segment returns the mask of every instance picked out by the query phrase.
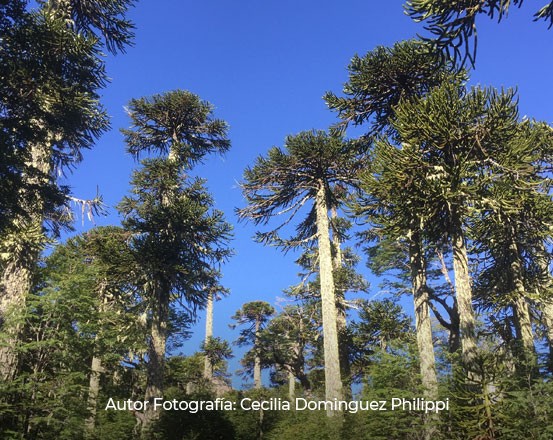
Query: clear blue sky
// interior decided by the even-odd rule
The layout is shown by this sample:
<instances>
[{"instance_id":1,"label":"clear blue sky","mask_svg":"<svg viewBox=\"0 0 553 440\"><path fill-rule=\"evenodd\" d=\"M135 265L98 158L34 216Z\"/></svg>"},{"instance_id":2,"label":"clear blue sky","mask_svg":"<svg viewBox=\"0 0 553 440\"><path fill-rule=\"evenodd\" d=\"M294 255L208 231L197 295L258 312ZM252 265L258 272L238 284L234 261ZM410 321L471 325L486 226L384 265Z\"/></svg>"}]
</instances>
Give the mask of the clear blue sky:
<instances>
[{"instance_id":1,"label":"clear blue sky","mask_svg":"<svg viewBox=\"0 0 553 440\"><path fill-rule=\"evenodd\" d=\"M107 58L107 70L112 82L103 92L102 101L111 116L112 130L100 139L95 148L85 153L84 161L67 180L78 197L94 197L97 185L110 211L109 217L95 219L98 225L120 223L114 207L128 191L131 170L138 165L126 154L119 129L130 124L123 109L130 99L181 88L189 90L216 105L215 115L229 122L232 148L224 158L214 156L196 172L207 179L218 209L225 211L227 220L235 225L233 246L237 254L223 267L224 285L231 289L231 295L215 305L215 334L231 341L237 337L237 331L229 331L230 316L245 302L261 299L274 303L284 289L297 281L293 255L286 256L277 250L253 242L254 226L247 224L237 224L234 209L245 205L237 184L241 180L243 169L272 146L281 146L286 135L313 128L325 129L335 121L335 115L327 110L322 97L325 91L339 92L347 77L346 67L354 54L362 55L379 45L390 45L397 41L414 37L424 29L404 15L401 0L374 1L366 0L319 1L309 0L243 0L231 2L223 0L187 1L174 0L140 0L130 14L137 27L135 45L125 54ZM531 22L531 10L539 5L529 1L521 10L513 9L507 19L499 25L483 17L478 23L479 37L477 68L472 74L471 83L499 87L518 87L522 114L553 123L553 88L551 84L553 61L553 29L548 32L545 24ZM196 351L203 336L203 320L199 320L193 339L184 343L183 352L188 354ZM76 223L78 234L92 225ZM378 291L378 281L372 280L372 295ZM237 367L236 359L231 365L231 371Z\"/></svg>"}]
</instances>

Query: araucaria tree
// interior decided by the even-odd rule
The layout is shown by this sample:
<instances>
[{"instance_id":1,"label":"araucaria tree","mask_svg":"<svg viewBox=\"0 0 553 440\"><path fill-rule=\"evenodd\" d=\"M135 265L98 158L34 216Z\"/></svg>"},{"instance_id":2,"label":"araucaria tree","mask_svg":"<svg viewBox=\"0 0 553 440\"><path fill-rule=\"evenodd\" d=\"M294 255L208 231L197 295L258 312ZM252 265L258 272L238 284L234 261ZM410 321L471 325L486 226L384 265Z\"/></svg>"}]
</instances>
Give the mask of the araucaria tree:
<instances>
[{"instance_id":1,"label":"araucaria tree","mask_svg":"<svg viewBox=\"0 0 553 440\"><path fill-rule=\"evenodd\" d=\"M213 201L206 189L202 179L192 179L187 174L197 162L210 152L224 153L230 145L226 135L227 127L226 122L213 118L211 105L190 92L179 90L131 101L128 108L132 123L131 129L123 131L129 152L138 155L144 152L150 153L150 157L142 161L142 167L133 174L131 194L120 203L119 210L125 217L122 225L132 233L131 245L135 253L139 270L137 277L148 312L149 343L145 400L163 396L163 372L167 338L171 330L171 305L178 302L192 318L197 307L204 307L207 299L206 285L216 285L220 273L214 268L231 254L227 245L232 227L224 221L222 212L213 209ZM147 409L143 422L143 432L146 436L157 413Z\"/></svg>"},{"instance_id":2,"label":"araucaria tree","mask_svg":"<svg viewBox=\"0 0 553 440\"><path fill-rule=\"evenodd\" d=\"M270 317L275 313L274 309L269 303L262 301L254 301L245 304L231 317L238 323L232 326L245 325L247 326L241 330L239 339L237 341L239 345L252 345L254 361L254 387L258 389L262 387L261 374L261 366L260 345L259 340L261 331Z\"/></svg>"},{"instance_id":3,"label":"araucaria tree","mask_svg":"<svg viewBox=\"0 0 553 440\"><path fill-rule=\"evenodd\" d=\"M30 292L38 256L48 239L45 224L47 219L54 233L64 218L62 210L68 206L67 188L61 187L57 180L60 170L76 165L81 159L82 149L90 148L98 136L108 128L107 116L99 101L98 91L107 81L101 52L104 47L114 53L125 48L132 38L132 26L125 18L126 9L133 4L134 0L116 0L83 2L73 1L40 1L37 10L28 11L26 1L8 2L10 6L2 5L0 62L2 79L0 105L0 140L2 144L2 159L9 162L2 164L0 174L6 177L11 193L2 193L6 198L0 201L1 215L8 214L11 219L0 219L2 230L0 244L2 256L0 286L0 326L5 335L0 344L0 380L12 379L17 363L16 349L19 327L17 312L24 311L26 295Z\"/></svg>"},{"instance_id":4,"label":"araucaria tree","mask_svg":"<svg viewBox=\"0 0 553 440\"><path fill-rule=\"evenodd\" d=\"M393 124L396 118L396 110L401 103L424 96L443 82L448 75L448 66L444 65L438 56L416 41L405 41L388 48L380 46L362 57L355 56L348 67L349 79L343 88L343 97L328 92L325 96L328 106L338 112L342 127L350 124L367 126L366 138L369 142L375 137L389 137L401 143L401 137ZM371 164L366 166L360 179L363 192L356 204L357 213L371 225L371 229L366 235L379 240L379 249L383 249L386 242L390 240L406 249L408 254L415 308L416 333L420 357L421 378L428 398L437 395L437 380L432 339L422 233L423 223L408 197L409 188L398 183L397 166L394 155L396 148L386 149L372 145Z\"/></svg>"},{"instance_id":5,"label":"araucaria tree","mask_svg":"<svg viewBox=\"0 0 553 440\"><path fill-rule=\"evenodd\" d=\"M285 247L292 247L316 241L318 248L318 265L320 277L320 292L322 303L322 312L324 343L325 393L328 400L341 399L343 394L339 357L336 302L329 215L331 208L339 205L339 199L335 191L356 185L355 175L362 163L359 157L357 145L334 135L328 135L321 131L310 131L287 137L284 150L273 146L266 157L259 157L254 166L245 170L242 189L248 203L246 207L238 210L240 218L252 220L256 224L267 224L272 217L283 215L289 216L279 226L269 232L257 235L259 240L268 243L275 242ZM278 232L293 220L301 210L310 205L306 216L296 227L296 235L286 240L279 239Z\"/></svg>"}]
</instances>

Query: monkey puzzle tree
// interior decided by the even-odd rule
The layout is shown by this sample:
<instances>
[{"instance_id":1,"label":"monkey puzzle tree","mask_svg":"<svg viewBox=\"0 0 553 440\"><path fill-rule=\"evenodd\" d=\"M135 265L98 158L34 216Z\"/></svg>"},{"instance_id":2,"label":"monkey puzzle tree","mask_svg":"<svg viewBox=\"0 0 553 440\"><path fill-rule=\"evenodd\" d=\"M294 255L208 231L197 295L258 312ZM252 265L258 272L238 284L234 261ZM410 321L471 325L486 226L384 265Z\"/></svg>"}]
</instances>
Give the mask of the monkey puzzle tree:
<instances>
[{"instance_id":1,"label":"monkey puzzle tree","mask_svg":"<svg viewBox=\"0 0 553 440\"><path fill-rule=\"evenodd\" d=\"M540 245L551 238L553 207L548 191L549 182L540 172L541 164L553 145L553 134L550 127L546 124L526 120L519 124L516 132L490 164L489 181L484 187L487 203L480 216L475 217L473 229L478 251L485 259L476 281L477 293L487 307L497 310L512 308L512 318L515 336L513 349L516 365L524 376L537 372L531 308L533 302L540 306L543 300L548 300L547 295L535 295L535 286L540 286Z\"/></svg>"},{"instance_id":2,"label":"monkey puzzle tree","mask_svg":"<svg viewBox=\"0 0 553 440\"><path fill-rule=\"evenodd\" d=\"M409 200L417 208L420 219L425 222L429 240L436 240L446 236L453 252L453 263L455 278L455 290L460 320L461 344L464 360L469 366L476 353L476 335L467 249L466 219L476 210L483 208L488 202L482 189L489 178L488 166L506 155L511 141L516 132L518 114L513 92L498 93L494 90L474 89L468 92L457 80L453 79L432 91L428 96L401 104L397 109L394 125L402 140L401 151L410 158L401 164L402 173L397 173L399 186L413 182Z\"/></svg>"},{"instance_id":3,"label":"monkey puzzle tree","mask_svg":"<svg viewBox=\"0 0 553 440\"><path fill-rule=\"evenodd\" d=\"M205 285L218 285L219 272L214 267L231 255L227 245L232 227L224 221L222 212L213 209L213 201L206 189L202 179L190 179L186 173L209 152L224 153L231 145L226 136L227 124L223 121L213 118L211 105L190 92L178 90L161 95L131 101L129 106L132 128L123 131L129 152L138 155L144 152L157 153L158 157L142 160L142 168L134 173L132 195L123 199L118 208L125 217L123 224L133 235L131 242L141 272L137 275L149 312L149 324L148 376L145 394L146 401L163 395L163 369L167 338L170 328L170 306L177 301L192 317L197 307L204 307L206 299ZM157 413L152 410L146 411L142 433L146 436Z\"/></svg>"},{"instance_id":4,"label":"monkey puzzle tree","mask_svg":"<svg viewBox=\"0 0 553 440\"><path fill-rule=\"evenodd\" d=\"M247 325L240 331L240 336L236 342L240 345L253 345L252 349L254 358L254 387L258 389L262 387L261 376L261 366L260 345L259 340L261 331L269 319L275 312L274 308L269 303L262 301L254 301L244 304L231 318L238 322L230 327L234 328L238 325Z\"/></svg>"},{"instance_id":5,"label":"monkey puzzle tree","mask_svg":"<svg viewBox=\"0 0 553 440\"><path fill-rule=\"evenodd\" d=\"M133 0L113 0L105 2L59 1L39 2L39 9L27 11L27 2L16 1L2 7L3 16L0 20L2 29L0 60L2 79L0 105L0 127L2 146L2 160L10 161L0 169L14 192L1 202L3 214L10 215L9 221L1 221L4 225L0 241L2 257L0 288L0 321L6 337L0 348L0 378L11 379L16 371L17 357L14 348L17 344L18 324L17 311L24 311L25 297L31 290L33 274L39 254L47 241L44 223L47 219L54 232L69 219L63 212L69 205L68 188L58 186L58 172L73 166L81 160L81 151L92 146L95 139L109 127L106 114L99 103L98 91L107 81L101 51L104 45L114 52L129 43L132 36L132 25L123 17Z\"/></svg>"},{"instance_id":6,"label":"monkey puzzle tree","mask_svg":"<svg viewBox=\"0 0 553 440\"><path fill-rule=\"evenodd\" d=\"M312 303L285 306L280 313L272 319L266 328L261 332L259 345L263 364L274 368L278 371L284 371L288 374L289 390L289 397L293 399L295 392L295 380L298 379L304 391L309 394L311 390L311 384L306 369L306 365L309 347L313 347L318 336L319 324L314 321L319 312Z\"/></svg>"},{"instance_id":7,"label":"monkey puzzle tree","mask_svg":"<svg viewBox=\"0 0 553 440\"><path fill-rule=\"evenodd\" d=\"M347 188L356 185L356 173L362 165L357 145L336 135L328 135L321 131L310 131L287 137L285 143L285 150L275 147L269 150L267 157L259 157L253 167L245 170L242 188L249 206L238 210L239 218L252 220L256 224L266 224L272 217L287 213L288 218L272 231L258 235L261 241L268 242L278 239L278 232L293 220L305 204L312 204L306 216L296 227L297 234L287 242L296 244L307 243L316 239L318 251L318 262L324 339L325 377L326 399L342 398L342 384L340 371L335 288L333 269L329 214L331 207L340 205L334 190L338 186ZM314 231L310 236L306 231Z\"/></svg>"},{"instance_id":8,"label":"monkey puzzle tree","mask_svg":"<svg viewBox=\"0 0 553 440\"><path fill-rule=\"evenodd\" d=\"M338 112L342 125L368 125L367 139L389 136L401 142L394 124L396 108L399 104L427 94L447 78L450 66L444 65L437 54L430 51L428 47L416 41L397 42L393 47L379 47L362 57L355 56L348 67L350 73L348 82L343 87L344 98L329 92L324 96L329 108ZM356 203L357 214L362 216L374 227L366 235L374 238L378 237L381 244L401 238L407 241L413 296L414 294L418 348L421 355L421 377L428 396L437 396L437 382L430 321L428 291L421 224L415 212L405 206L408 201L405 192L409 190L393 179L396 150L377 146L371 154L371 162L367 166L362 178L363 195Z\"/></svg>"},{"instance_id":9,"label":"monkey puzzle tree","mask_svg":"<svg viewBox=\"0 0 553 440\"><path fill-rule=\"evenodd\" d=\"M434 87L442 83L447 74L449 66L444 66L438 55L432 52L428 46L414 40L396 43L393 47L379 46L362 57L354 56L348 66L349 76L348 82L344 84L343 89L344 96L338 96L330 91L323 96L330 109L337 112L341 122L339 126L344 127L350 124L357 125L368 125L366 136L382 135L391 131L390 123L394 120L395 107L403 100L425 95Z\"/></svg>"}]
</instances>

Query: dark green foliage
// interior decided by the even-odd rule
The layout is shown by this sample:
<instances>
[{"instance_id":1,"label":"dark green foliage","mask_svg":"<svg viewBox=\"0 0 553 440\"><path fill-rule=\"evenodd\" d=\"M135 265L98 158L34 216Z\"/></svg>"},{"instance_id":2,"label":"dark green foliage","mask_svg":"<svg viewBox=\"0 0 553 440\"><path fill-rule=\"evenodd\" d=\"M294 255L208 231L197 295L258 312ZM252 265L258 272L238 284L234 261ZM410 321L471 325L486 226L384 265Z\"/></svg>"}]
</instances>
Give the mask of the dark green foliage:
<instances>
[{"instance_id":1,"label":"dark green foliage","mask_svg":"<svg viewBox=\"0 0 553 440\"><path fill-rule=\"evenodd\" d=\"M238 325L245 325L246 327L241 330L238 342L240 345L252 343L254 338L256 337L256 331L260 331L265 325L269 319L275 312L274 308L268 303L264 301L253 301L243 305L231 318L236 320L237 324L233 324L232 329Z\"/></svg>"},{"instance_id":2,"label":"dark green foliage","mask_svg":"<svg viewBox=\"0 0 553 440\"><path fill-rule=\"evenodd\" d=\"M358 306L359 319L352 324L352 330L356 344L363 351L370 352L371 346L373 351L379 349L386 351L387 348L391 341L407 340L412 337L411 330L411 319L404 313L402 307L390 300L386 299L379 301L361 301Z\"/></svg>"},{"instance_id":3,"label":"dark green foliage","mask_svg":"<svg viewBox=\"0 0 553 440\"><path fill-rule=\"evenodd\" d=\"M315 206L310 207L302 221L297 224L295 234L286 240L279 237L279 231L292 221L296 214L314 200L320 181L324 182L328 195L329 206L337 207L341 205L347 188L355 185L356 181L355 174L363 165L355 142L344 140L341 136L329 135L322 131L307 131L286 138L284 149L276 147L271 148L266 157L258 157L254 167L248 167L244 172L244 182L241 187L249 205L238 210L238 214L241 219L250 219L256 224L267 224L271 218L284 213L288 218L272 231L257 234L256 240L268 244L276 244L285 250L311 243L315 240Z\"/></svg>"},{"instance_id":4,"label":"dark green foliage","mask_svg":"<svg viewBox=\"0 0 553 440\"><path fill-rule=\"evenodd\" d=\"M125 16L129 8L135 4L136 0L37 0L47 14L54 16L58 19L70 24L74 31L94 40L104 39L103 43L111 53L125 50L126 46L132 44L134 26Z\"/></svg>"},{"instance_id":5,"label":"dark green foliage","mask_svg":"<svg viewBox=\"0 0 553 440\"><path fill-rule=\"evenodd\" d=\"M337 111L343 127L351 123L358 125L369 123L367 135L379 135L394 129L389 125L394 119L394 108L402 101L427 94L430 90L443 82L446 77L448 70L441 62L438 56L426 46L417 41L407 41L394 44L392 48L380 46L368 53L362 57L355 55L348 67L349 79L343 88L344 97L340 97L328 91L324 98L331 110Z\"/></svg>"},{"instance_id":6,"label":"dark green foliage","mask_svg":"<svg viewBox=\"0 0 553 440\"><path fill-rule=\"evenodd\" d=\"M109 368L110 375L122 370L121 362L129 352L140 352L143 348L139 343L140 335L137 317L131 310L135 306L133 294L129 287L129 272L121 274L122 266L128 262L129 252L125 245L126 235L120 228L104 226L69 240L65 245L58 246L47 259L38 279L36 291L27 298L27 306L20 346L20 369L17 379L3 390L10 396L10 406L0 409L0 419L17 431L28 433L28 438L63 439L83 438L84 420L88 415L86 396L88 392L91 356L101 357L104 367ZM107 376L104 382L109 382L113 379Z\"/></svg>"},{"instance_id":7,"label":"dark green foliage","mask_svg":"<svg viewBox=\"0 0 553 440\"><path fill-rule=\"evenodd\" d=\"M58 19L49 15L42 10L29 12L24 7L27 2L10 2L1 6L0 32L2 36L0 55L0 141L0 176L5 183L0 191L0 228L8 226L8 217L12 220L19 217L28 218L31 214L30 208L43 205L43 211L52 221L52 226L63 219L56 212L59 207L68 204L67 188L58 186L55 173L48 172L37 165L37 146L41 145L49 165L61 169L73 166L81 160L81 149L91 147L97 137L109 127L107 117L99 101L98 89L104 86L107 79L97 43L94 38L78 37Z\"/></svg>"},{"instance_id":8,"label":"dark green foliage","mask_svg":"<svg viewBox=\"0 0 553 440\"><path fill-rule=\"evenodd\" d=\"M424 40L436 46L438 50L444 51L449 58L465 63L467 58L473 66L476 60L477 38L476 18L480 15L486 15L491 19L495 19L499 22L506 18L511 7L522 7L523 0L506 1L502 0L408 0L405 5L406 13L416 21L426 23L425 28L433 36ZM534 15L534 21L545 20L550 28L553 24L553 1L542 6Z\"/></svg>"},{"instance_id":9,"label":"dark green foliage","mask_svg":"<svg viewBox=\"0 0 553 440\"><path fill-rule=\"evenodd\" d=\"M166 294L187 304L193 309L204 304L207 293L203 286L217 275L212 265L223 261L230 255L230 251L225 245L230 236L230 225L224 221L222 212L211 209L213 202L201 179L188 180L180 170L177 164L160 159L144 160L144 168L134 174L132 183L134 187L132 196L124 198L118 208L125 217L123 225L132 234L131 246L141 271L139 276L143 283L149 280L157 280L166 287ZM163 200L171 200L166 205Z\"/></svg>"},{"instance_id":10,"label":"dark green foliage","mask_svg":"<svg viewBox=\"0 0 553 440\"><path fill-rule=\"evenodd\" d=\"M385 400L390 402L393 397L411 399L421 396L418 364L413 344L408 344L395 341L389 344L388 351L378 350L371 356L371 363L365 370L365 385L361 394L360 398L365 400ZM422 430L422 414L415 411L391 410L386 411L378 411L360 412L354 415L356 434L360 437L352 436L351 438L376 439L380 440L403 439L417 439L419 434Z\"/></svg>"},{"instance_id":11,"label":"dark green foliage","mask_svg":"<svg viewBox=\"0 0 553 440\"><path fill-rule=\"evenodd\" d=\"M183 165L188 168L204 158L206 154L215 152L224 154L230 147L230 142L227 137L228 124L222 120L213 118L213 105L206 101L202 101L198 96L190 92L181 90L176 90L160 95L155 95L150 98L134 99L130 101L128 109L132 122L132 130L122 130L130 153L138 157L141 153L156 152L164 155L169 153Z\"/></svg>"},{"instance_id":12,"label":"dark green foliage","mask_svg":"<svg viewBox=\"0 0 553 440\"><path fill-rule=\"evenodd\" d=\"M201 349L202 353L208 358L214 376L224 378L222 379L227 379L227 360L233 357L232 350L228 342L219 337L210 337L207 342L202 342Z\"/></svg>"}]
</instances>

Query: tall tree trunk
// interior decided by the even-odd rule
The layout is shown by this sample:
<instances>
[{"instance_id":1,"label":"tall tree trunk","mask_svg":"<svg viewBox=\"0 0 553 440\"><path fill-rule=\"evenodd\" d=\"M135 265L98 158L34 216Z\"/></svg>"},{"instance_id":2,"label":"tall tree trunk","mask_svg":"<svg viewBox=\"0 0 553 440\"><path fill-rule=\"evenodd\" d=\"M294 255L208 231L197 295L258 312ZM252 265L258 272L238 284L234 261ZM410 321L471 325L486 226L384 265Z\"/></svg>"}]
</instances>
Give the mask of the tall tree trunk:
<instances>
[{"instance_id":1,"label":"tall tree trunk","mask_svg":"<svg viewBox=\"0 0 553 440\"><path fill-rule=\"evenodd\" d=\"M460 324L460 337L461 341L462 357L466 367L469 369L475 358L477 353L475 322L475 316L472 301L472 290L470 280L467 251L465 238L460 219L455 210L452 214L452 232L451 236L453 251L453 263L455 282L455 288Z\"/></svg>"},{"instance_id":2,"label":"tall tree trunk","mask_svg":"<svg viewBox=\"0 0 553 440\"><path fill-rule=\"evenodd\" d=\"M438 310L430 302L429 304L438 320L449 332L448 344L450 353L455 353L461 348L460 343L460 328L459 315L457 305L457 301L455 297L455 287L451 280L449 273L442 251L438 248L436 248L436 253L440 262L440 270L451 292L451 295L453 299L453 304L450 306L438 296L432 297L431 293L427 291L430 298L438 302L446 311L449 317L449 324L445 321Z\"/></svg>"},{"instance_id":3,"label":"tall tree trunk","mask_svg":"<svg viewBox=\"0 0 553 440\"><path fill-rule=\"evenodd\" d=\"M87 403L89 414L85 422L85 429L88 435L94 431L96 419L98 396L100 391L100 380L103 369L101 360L98 356L93 356L91 364L91 372L89 380L89 387Z\"/></svg>"},{"instance_id":4,"label":"tall tree trunk","mask_svg":"<svg viewBox=\"0 0 553 440\"><path fill-rule=\"evenodd\" d=\"M259 319L256 319L255 326L255 330L254 353L255 354L254 361L254 389L262 389L261 368L261 360L259 354L259 340L258 342L260 327L260 323Z\"/></svg>"},{"instance_id":5,"label":"tall tree trunk","mask_svg":"<svg viewBox=\"0 0 553 440\"><path fill-rule=\"evenodd\" d=\"M326 400L342 400L343 395L340 369L336 306L335 289L333 274L328 215L327 193L324 181L320 183L315 202L316 208L316 218L319 253L320 284L322 308L322 317L324 344L325 395ZM328 410L327 415L332 416L336 414L333 410Z\"/></svg>"},{"instance_id":6,"label":"tall tree trunk","mask_svg":"<svg viewBox=\"0 0 553 440\"><path fill-rule=\"evenodd\" d=\"M101 358L94 353L91 363L91 371L89 379L89 388L87 402L87 406L89 413L89 415L85 421L85 432L87 436L93 433L95 427L96 421L97 406L100 389L100 383L101 375L104 371ZM108 304L109 300L106 296L106 283L105 281L99 284L98 294L101 301L99 308L100 316L106 313L108 309ZM94 349L97 350L99 342L101 338L101 333L97 333L95 339Z\"/></svg>"},{"instance_id":7,"label":"tall tree trunk","mask_svg":"<svg viewBox=\"0 0 553 440\"><path fill-rule=\"evenodd\" d=\"M209 342L213 335L213 293L211 289L208 292L206 308L206 315L205 338L205 345ZM213 366L210 359L206 355L204 362L204 378L211 381L213 377Z\"/></svg>"},{"instance_id":8,"label":"tall tree trunk","mask_svg":"<svg viewBox=\"0 0 553 440\"><path fill-rule=\"evenodd\" d=\"M351 380L351 371L349 359L349 347L347 335L347 309L345 301L345 293L341 286L335 286L337 318L337 326L339 345L340 367L342 380L349 384ZM342 267L343 260L340 240L336 227L333 227L332 239L333 247L333 266L334 274L338 272ZM337 220L338 216L336 208L332 206L331 213L333 222ZM351 388L349 385L343 388L347 398L351 396Z\"/></svg>"},{"instance_id":9,"label":"tall tree trunk","mask_svg":"<svg viewBox=\"0 0 553 440\"><path fill-rule=\"evenodd\" d=\"M430 316L429 309L429 299L424 258L423 254L420 233L413 230L409 246L409 254L411 270L412 289L414 300L416 332L418 351L419 349L421 378L424 390L426 400L436 400L438 393L438 385L435 364L435 359Z\"/></svg>"},{"instance_id":10,"label":"tall tree trunk","mask_svg":"<svg viewBox=\"0 0 553 440\"><path fill-rule=\"evenodd\" d=\"M154 287L155 291L151 322L150 337L148 352L147 375L147 381L145 393L145 400L150 402L146 408L142 424L142 434L143 438L150 438L152 425L159 417L159 411L154 411L154 398L163 396L164 369L169 311L169 298L166 290L156 283Z\"/></svg>"},{"instance_id":11,"label":"tall tree trunk","mask_svg":"<svg viewBox=\"0 0 553 440\"><path fill-rule=\"evenodd\" d=\"M430 316L429 309L429 298L426 275L426 270L420 233L418 230L412 230L409 246L409 255L414 303L417 346L419 351L421 380L423 387L423 393L426 400L436 400L438 397L438 384L435 363L435 359ZM424 439L429 440L433 438L436 432L436 428L437 414L430 413L425 415Z\"/></svg>"},{"instance_id":12,"label":"tall tree trunk","mask_svg":"<svg viewBox=\"0 0 553 440\"><path fill-rule=\"evenodd\" d=\"M33 276L37 263L39 254L46 241L43 231L44 209L44 202L35 188L44 188L51 170L50 149L41 144L29 145L31 152L31 160L27 165L30 171L23 178L25 187L20 191L20 202L25 214L17 217L12 222L12 227L10 231L3 239L1 244L2 250L7 256L3 265L3 270L0 281L0 330L3 334L0 340L0 380L7 381L13 379L17 368L18 357L16 348L19 340L19 334L25 309L26 297L31 292L33 281Z\"/></svg>"},{"instance_id":13,"label":"tall tree trunk","mask_svg":"<svg viewBox=\"0 0 553 440\"><path fill-rule=\"evenodd\" d=\"M524 364L521 369L525 371L533 370L537 367L531 321L529 305L526 298L526 293L523 278L523 273L519 250L515 240L516 234L515 228L510 226L511 238L509 245L510 261L511 259L510 268L512 278L513 302L514 319L516 331L518 349L522 349L522 359Z\"/></svg>"},{"instance_id":14,"label":"tall tree trunk","mask_svg":"<svg viewBox=\"0 0 553 440\"><path fill-rule=\"evenodd\" d=\"M296 380L294 375L291 369L289 370L288 371L288 396L291 402L292 401L293 401L295 397L295 390Z\"/></svg>"}]
</instances>

